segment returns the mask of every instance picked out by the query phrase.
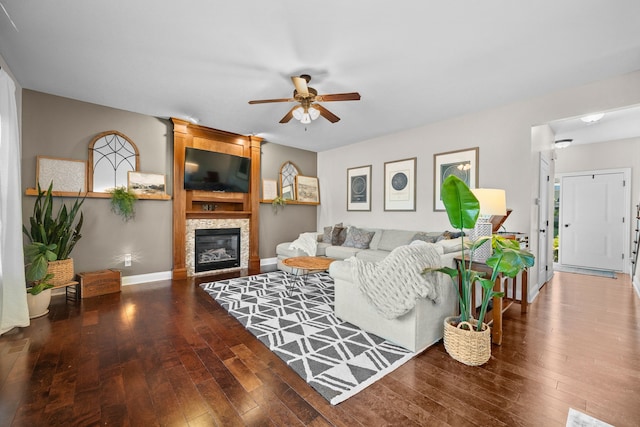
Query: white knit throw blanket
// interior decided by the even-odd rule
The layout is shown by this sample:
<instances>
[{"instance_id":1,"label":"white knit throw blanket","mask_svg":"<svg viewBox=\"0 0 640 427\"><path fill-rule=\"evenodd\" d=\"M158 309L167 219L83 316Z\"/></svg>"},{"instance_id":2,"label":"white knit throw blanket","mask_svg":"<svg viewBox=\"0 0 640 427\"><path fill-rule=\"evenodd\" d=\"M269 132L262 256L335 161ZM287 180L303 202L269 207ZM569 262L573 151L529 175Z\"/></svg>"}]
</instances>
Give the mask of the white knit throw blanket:
<instances>
[{"instance_id":1,"label":"white knit throw blanket","mask_svg":"<svg viewBox=\"0 0 640 427\"><path fill-rule=\"evenodd\" d=\"M393 250L388 256L378 263L366 262L354 257L345 260L352 264L352 276L354 283L358 284L360 290L381 315L388 319L394 319L408 312L415 306L417 298L428 298L435 303L439 303L440 274L432 273L425 276L421 274L423 269L429 267L440 267L440 256L433 244L401 246Z\"/></svg>"}]
</instances>

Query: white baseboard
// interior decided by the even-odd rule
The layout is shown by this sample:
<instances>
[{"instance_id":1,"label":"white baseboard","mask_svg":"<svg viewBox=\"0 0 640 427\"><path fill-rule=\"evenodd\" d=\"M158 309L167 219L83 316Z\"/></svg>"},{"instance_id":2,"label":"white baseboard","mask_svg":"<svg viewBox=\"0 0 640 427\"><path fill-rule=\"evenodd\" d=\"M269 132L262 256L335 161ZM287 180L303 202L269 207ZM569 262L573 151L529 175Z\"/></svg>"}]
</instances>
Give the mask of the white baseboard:
<instances>
[{"instance_id":1,"label":"white baseboard","mask_svg":"<svg viewBox=\"0 0 640 427\"><path fill-rule=\"evenodd\" d=\"M640 282L637 277L633 277L632 283L638 297L640 297Z\"/></svg>"},{"instance_id":2,"label":"white baseboard","mask_svg":"<svg viewBox=\"0 0 640 427\"><path fill-rule=\"evenodd\" d=\"M128 276L123 276L122 278L121 285L124 286L132 285L151 282L163 280L171 280L172 276L172 271L165 271L163 272L159 272L144 274Z\"/></svg>"},{"instance_id":3,"label":"white baseboard","mask_svg":"<svg viewBox=\"0 0 640 427\"><path fill-rule=\"evenodd\" d=\"M274 258L269 258L261 259L260 261L260 265L261 267L270 265L274 265L277 264L277 257L272 257Z\"/></svg>"}]
</instances>

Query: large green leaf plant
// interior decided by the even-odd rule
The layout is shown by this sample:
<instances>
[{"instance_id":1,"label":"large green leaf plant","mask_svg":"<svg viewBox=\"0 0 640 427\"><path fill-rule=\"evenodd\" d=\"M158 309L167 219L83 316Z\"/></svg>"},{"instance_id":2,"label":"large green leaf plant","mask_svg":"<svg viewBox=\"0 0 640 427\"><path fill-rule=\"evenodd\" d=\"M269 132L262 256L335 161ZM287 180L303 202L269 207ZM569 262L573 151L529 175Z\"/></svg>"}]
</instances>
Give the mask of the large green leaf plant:
<instances>
[{"instance_id":1,"label":"large green leaf plant","mask_svg":"<svg viewBox=\"0 0 640 427\"><path fill-rule=\"evenodd\" d=\"M83 215L80 209L85 199L77 197L70 209L63 203L54 217L53 212L53 198L52 193L53 181L46 191L42 191L38 183L38 195L35 202L32 216L29 219L29 228L23 225L23 232L29 240L29 243L41 243L47 246L54 245L52 251L56 256L56 260L63 260L69 258L70 254L77 242L81 237L80 233L83 222Z\"/></svg>"},{"instance_id":2,"label":"large green leaf plant","mask_svg":"<svg viewBox=\"0 0 640 427\"><path fill-rule=\"evenodd\" d=\"M54 275L48 272L48 262L57 260L55 252L56 244L46 245L39 242L32 242L25 246L24 251L25 258L27 262L25 273L27 284L27 292L33 295L36 295L54 286L50 282Z\"/></svg>"},{"instance_id":3,"label":"large green leaf plant","mask_svg":"<svg viewBox=\"0 0 640 427\"><path fill-rule=\"evenodd\" d=\"M470 254L468 268L465 262L461 262L460 270L447 267L423 269L423 274L436 271L449 275L458 293L460 316L460 322L469 321L471 317L471 308L475 301L471 301L471 288L476 282L480 283L484 291L479 315L479 319L484 319L490 301L495 297L503 297L505 292L497 292L493 289L496 278L501 274L507 277L514 278L525 268L533 267L535 258L531 253L521 249L517 241L495 235L481 238L470 244L464 241L464 229L474 229L480 210L480 203L465 183L456 176L451 175L444 180L441 191L442 200L446 210L451 226L459 230L462 234L462 254L464 258L467 247ZM491 240L493 254L484 262L493 270L490 278L485 277L483 273L473 270L473 251L489 240ZM457 275L461 275L462 287L458 289ZM482 321L477 323L477 331L482 331Z\"/></svg>"}]
</instances>

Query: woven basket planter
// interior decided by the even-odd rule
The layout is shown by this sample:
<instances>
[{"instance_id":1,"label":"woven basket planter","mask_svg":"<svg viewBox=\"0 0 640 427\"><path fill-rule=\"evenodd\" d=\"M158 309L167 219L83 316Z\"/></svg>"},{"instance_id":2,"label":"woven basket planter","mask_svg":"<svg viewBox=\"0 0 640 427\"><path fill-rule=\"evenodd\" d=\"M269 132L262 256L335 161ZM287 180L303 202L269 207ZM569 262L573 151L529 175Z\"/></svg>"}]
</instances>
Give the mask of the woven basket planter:
<instances>
[{"instance_id":1,"label":"woven basket planter","mask_svg":"<svg viewBox=\"0 0 640 427\"><path fill-rule=\"evenodd\" d=\"M471 322L461 322L456 326L452 325L459 319L456 315L444 319L444 342L445 348L451 357L460 362L470 366L478 366L487 362L491 356L491 334L489 326L483 322L483 330L479 332L475 330L478 321L472 319Z\"/></svg>"},{"instance_id":2,"label":"woven basket planter","mask_svg":"<svg viewBox=\"0 0 640 427\"><path fill-rule=\"evenodd\" d=\"M47 273L54 275L50 282L53 286L57 286L69 283L74 280L74 266L72 258L61 260L48 262L48 266Z\"/></svg>"}]
</instances>

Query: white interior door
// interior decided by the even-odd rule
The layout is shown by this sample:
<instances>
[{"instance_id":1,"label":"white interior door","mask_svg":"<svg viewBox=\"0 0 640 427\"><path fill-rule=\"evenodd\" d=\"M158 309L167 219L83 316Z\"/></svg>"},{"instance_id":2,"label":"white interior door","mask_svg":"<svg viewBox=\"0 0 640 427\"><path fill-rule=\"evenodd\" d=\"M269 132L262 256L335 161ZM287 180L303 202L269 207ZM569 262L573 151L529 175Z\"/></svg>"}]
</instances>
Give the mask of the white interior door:
<instances>
[{"instance_id":1,"label":"white interior door","mask_svg":"<svg viewBox=\"0 0 640 427\"><path fill-rule=\"evenodd\" d=\"M546 282L548 274L547 267L548 241L550 232L549 225L549 187L550 173L549 162L541 156L540 161L540 175L538 206L538 232L538 251L536 263L538 267L538 287L540 287Z\"/></svg>"},{"instance_id":2,"label":"white interior door","mask_svg":"<svg viewBox=\"0 0 640 427\"><path fill-rule=\"evenodd\" d=\"M614 172L610 173L593 173L581 175L577 174L561 177L560 227L560 264L589 268L623 271L625 231L628 227L625 223L625 177L623 172Z\"/></svg>"}]
</instances>

